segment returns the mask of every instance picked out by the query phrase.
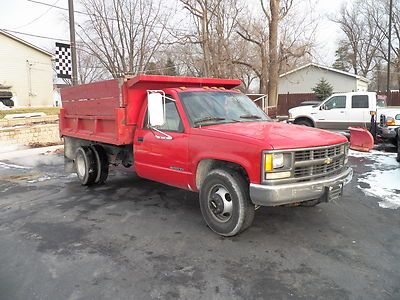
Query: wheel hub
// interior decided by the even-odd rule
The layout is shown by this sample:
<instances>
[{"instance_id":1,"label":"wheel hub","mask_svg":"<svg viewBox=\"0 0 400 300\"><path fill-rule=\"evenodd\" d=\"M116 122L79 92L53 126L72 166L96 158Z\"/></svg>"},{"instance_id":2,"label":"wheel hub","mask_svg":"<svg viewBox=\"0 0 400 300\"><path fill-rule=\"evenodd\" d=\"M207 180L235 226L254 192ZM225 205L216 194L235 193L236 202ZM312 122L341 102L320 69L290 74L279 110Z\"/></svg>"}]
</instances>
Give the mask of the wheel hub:
<instances>
[{"instance_id":1,"label":"wheel hub","mask_svg":"<svg viewBox=\"0 0 400 300\"><path fill-rule=\"evenodd\" d=\"M215 185L211 190L209 197L209 201L208 206L212 216L220 222L227 222L231 218L233 209L231 195L225 187L221 185Z\"/></svg>"},{"instance_id":2,"label":"wheel hub","mask_svg":"<svg viewBox=\"0 0 400 300\"><path fill-rule=\"evenodd\" d=\"M215 194L211 196L210 207L214 214L219 214L223 212L224 208L224 204L222 199L219 195Z\"/></svg>"}]
</instances>

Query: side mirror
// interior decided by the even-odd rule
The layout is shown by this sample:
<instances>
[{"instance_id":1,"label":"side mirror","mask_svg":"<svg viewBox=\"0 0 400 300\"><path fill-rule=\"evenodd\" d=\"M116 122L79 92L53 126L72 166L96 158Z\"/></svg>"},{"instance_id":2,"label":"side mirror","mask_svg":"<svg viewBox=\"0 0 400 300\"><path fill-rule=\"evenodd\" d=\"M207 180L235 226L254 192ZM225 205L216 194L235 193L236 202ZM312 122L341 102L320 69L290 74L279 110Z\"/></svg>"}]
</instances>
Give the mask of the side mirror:
<instances>
[{"instance_id":1,"label":"side mirror","mask_svg":"<svg viewBox=\"0 0 400 300\"><path fill-rule=\"evenodd\" d=\"M160 93L153 92L155 93L148 93L148 110L149 122L150 126L154 127L155 126L160 126L164 125L165 121L165 109L163 95Z\"/></svg>"},{"instance_id":2,"label":"side mirror","mask_svg":"<svg viewBox=\"0 0 400 300\"><path fill-rule=\"evenodd\" d=\"M319 110L324 110L325 109L325 105L321 105L319 108Z\"/></svg>"}]
</instances>

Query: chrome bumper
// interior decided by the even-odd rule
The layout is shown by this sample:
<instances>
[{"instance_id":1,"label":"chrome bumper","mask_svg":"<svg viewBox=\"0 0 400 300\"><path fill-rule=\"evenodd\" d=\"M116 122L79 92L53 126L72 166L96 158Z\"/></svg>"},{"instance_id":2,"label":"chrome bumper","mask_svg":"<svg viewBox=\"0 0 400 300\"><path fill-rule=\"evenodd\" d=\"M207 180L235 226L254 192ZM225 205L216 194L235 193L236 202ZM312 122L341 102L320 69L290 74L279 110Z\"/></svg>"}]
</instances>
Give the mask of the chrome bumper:
<instances>
[{"instance_id":1,"label":"chrome bumper","mask_svg":"<svg viewBox=\"0 0 400 300\"><path fill-rule=\"evenodd\" d=\"M300 202L322 198L326 192L326 188L340 184L345 185L351 181L353 174L353 170L348 167L342 173L329 177L318 180L308 181L310 182L302 182L278 185L270 185L250 184L250 198L254 204L264 206L275 206Z\"/></svg>"}]
</instances>

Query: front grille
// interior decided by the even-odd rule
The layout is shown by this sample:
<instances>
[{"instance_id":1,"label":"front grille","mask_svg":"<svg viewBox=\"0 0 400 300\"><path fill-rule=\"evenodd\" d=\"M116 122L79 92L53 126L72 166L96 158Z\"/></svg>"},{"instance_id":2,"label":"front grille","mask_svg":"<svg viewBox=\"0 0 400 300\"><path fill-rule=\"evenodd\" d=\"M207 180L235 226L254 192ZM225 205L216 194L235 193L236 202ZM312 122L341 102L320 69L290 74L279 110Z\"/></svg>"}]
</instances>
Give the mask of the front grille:
<instances>
[{"instance_id":1,"label":"front grille","mask_svg":"<svg viewBox=\"0 0 400 300\"><path fill-rule=\"evenodd\" d=\"M295 152L294 158L295 162L294 172L293 174L295 179L302 180L300 179L309 180L314 179L317 177L322 177L333 174L339 171L343 168L345 159L345 148L343 144L339 145L335 145L330 147L325 147L301 150Z\"/></svg>"}]
</instances>

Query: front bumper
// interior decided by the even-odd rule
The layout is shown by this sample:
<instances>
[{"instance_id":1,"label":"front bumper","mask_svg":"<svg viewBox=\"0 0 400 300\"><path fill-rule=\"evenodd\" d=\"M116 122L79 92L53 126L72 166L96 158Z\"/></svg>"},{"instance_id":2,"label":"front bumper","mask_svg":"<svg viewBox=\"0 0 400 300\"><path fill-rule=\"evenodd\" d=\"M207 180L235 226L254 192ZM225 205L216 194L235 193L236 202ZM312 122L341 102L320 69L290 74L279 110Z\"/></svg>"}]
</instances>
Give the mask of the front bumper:
<instances>
[{"instance_id":1,"label":"front bumper","mask_svg":"<svg viewBox=\"0 0 400 300\"><path fill-rule=\"evenodd\" d=\"M353 171L351 168L347 167L344 171L339 174L329 177L307 182L302 182L278 185L270 185L250 184L250 198L254 204L264 206L275 206L300 202L322 198L326 192L327 187L333 186L341 184L345 185L351 181L353 175Z\"/></svg>"}]
</instances>

